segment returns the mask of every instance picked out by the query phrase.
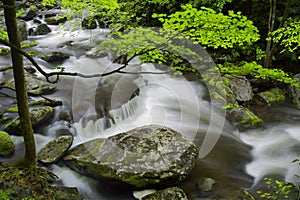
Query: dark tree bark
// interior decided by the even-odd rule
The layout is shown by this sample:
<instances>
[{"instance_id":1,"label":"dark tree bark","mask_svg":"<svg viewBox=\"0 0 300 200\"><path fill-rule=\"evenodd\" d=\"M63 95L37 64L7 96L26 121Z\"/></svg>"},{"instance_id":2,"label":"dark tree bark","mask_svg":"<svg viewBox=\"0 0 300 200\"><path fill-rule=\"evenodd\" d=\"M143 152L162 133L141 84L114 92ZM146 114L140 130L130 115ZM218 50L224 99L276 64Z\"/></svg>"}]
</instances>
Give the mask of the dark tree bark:
<instances>
[{"instance_id":1,"label":"dark tree bark","mask_svg":"<svg viewBox=\"0 0 300 200\"><path fill-rule=\"evenodd\" d=\"M266 50L266 55L264 63L264 67L269 68L272 66L272 50L271 52L272 44L272 38L271 33L273 32L274 28L275 19L276 5L276 0L270 0L270 10L269 15L268 32L268 36L271 38L267 41Z\"/></svg>"},{"instance_id":2,"label":"dark tree bark","mask_svg":"<svg viewBox=\"0 0 300 200\"><path fill-rule=\"evenodd\" d=\"M25 76L24 71L23 58L21 54L15 49L11 47L11 53L13 68L14 79L16 91L17 103L21 129L24 140L25 146L25 150L26 150L24 158L19 162L20 166L28 167L32 166L36 164L36 150L31 121L30 116L28 105L28 100L27 91L25 83ZM2 0L4 8L4 14L7 31L9 39L9 42L17 48L21 50L20 40L18 36L18 31L17 27L16 14L15 0Z\"/></svg>"}]
</instances>

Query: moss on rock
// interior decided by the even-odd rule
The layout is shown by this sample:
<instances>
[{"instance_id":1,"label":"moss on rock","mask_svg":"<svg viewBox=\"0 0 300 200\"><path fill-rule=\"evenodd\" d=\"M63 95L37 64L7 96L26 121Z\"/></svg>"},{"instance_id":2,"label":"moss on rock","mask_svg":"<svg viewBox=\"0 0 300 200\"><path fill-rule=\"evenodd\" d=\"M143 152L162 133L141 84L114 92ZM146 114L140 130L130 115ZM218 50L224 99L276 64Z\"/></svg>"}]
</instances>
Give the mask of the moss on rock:
<instances>
[{"instance_id":1,"label":"moss on rock","mask_svg":"<svg viewBox=\"0 0 300 200\"><path fill-rule=\"evenodd\" d=\"M12 140L9 135L5 132L4 131L0 131L0 156L7 156L13 153L14 151L14 144Z\"/></svg>"}]
</instances>

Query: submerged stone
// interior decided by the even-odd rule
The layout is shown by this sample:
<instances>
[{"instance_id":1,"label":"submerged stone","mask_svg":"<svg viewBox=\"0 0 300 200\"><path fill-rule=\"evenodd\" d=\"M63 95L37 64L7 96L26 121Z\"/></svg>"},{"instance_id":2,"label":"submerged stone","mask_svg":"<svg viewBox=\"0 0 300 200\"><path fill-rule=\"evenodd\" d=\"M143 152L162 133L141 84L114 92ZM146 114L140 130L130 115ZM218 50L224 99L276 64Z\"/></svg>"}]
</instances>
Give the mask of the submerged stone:
<instances>
[{"instance_id":1,"label":"submerged stone","mask_svg":"<svg viewBox=\"0 0 300 200\"><path fill-rule=\"evenodd\" d=\"M0 156L7 156L13 153L14 151L14 144L12 140L9 135L5 132L4 131L0 131Z\"/></svg>"},{"instance_id":2,"label":"submerged stone","mask_svg":"<svg viewBox=\"0 0 300 200\"><path fill-rule=\"evenodd\" d=\"M118 134L105 139L95 139L77 146L64 158L70 168L81 173L95 177L107 178L120 181L130 185L136 188L149 188L173 186L182 182L189 174L194 165L195 160L198 154L198 149L195 144L187 140L179 133L167 127L152 125L148 125L131 130L127 132Z\"/></svg>"},{"instance_id":3,"label":"submerged stone","mask_svg":"<svg viewBox=\"0 0 300 200\"><path fill-rule=\"evenodd\" d=\"M188 198L187 196L181 188L177 187L171 187L169 188L163 189L145 196L146 197L142 197L141 200L188 200Z\"/></svg>"},{"instance_id":4,"label":"submerged stone","mask_svg":"<svg viewBox=\"0 0 300 200\"><path fill-rule=\"evenodd\" d=\"M72 144L73 138L71 135L63 135L53 140L48 143L38 152L37 157L38 161L45 163L50 164L58 162L60 158L64 156L66 151L70 148Z\"/></svg>"},{"instance_id":5,"label":"submerged stone","mask_svg":"<svg viewBox=\"0 0 300 200\"><path fill-rule=\"evenodd\" d=\"M41 106L43 107L34 108L30 109L30 113L32 125L34 129L40 128L41 125L50 119L51 119L54 113L54 109L52 107L46 106ZM6 124L3 129L9 133L15 135L21 135L20 122L20 121L19 117L16 117Z\"/></svg>"}]
</instances>

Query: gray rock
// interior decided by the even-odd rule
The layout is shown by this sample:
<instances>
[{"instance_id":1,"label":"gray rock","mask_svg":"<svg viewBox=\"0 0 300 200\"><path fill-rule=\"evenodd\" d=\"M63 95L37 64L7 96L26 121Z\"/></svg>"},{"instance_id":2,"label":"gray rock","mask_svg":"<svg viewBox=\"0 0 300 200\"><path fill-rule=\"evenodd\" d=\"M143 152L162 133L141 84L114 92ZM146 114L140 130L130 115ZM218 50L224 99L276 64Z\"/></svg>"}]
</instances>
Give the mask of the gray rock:
<instances>
[{"instance_id":1,"label":"gray rock","mask_svg":"<svg viewBox=\"0 0 300 200\"><path fill-rule=\"evenodd\" d=\"M160 190L154 193L152 193L142 198L142 200L188 200L188 198L187 196L181 188L177 187L171 187L169 188L165 188L167 189Z\"/></svg>"},{"instance_id":2,"label":"gray rock","mask_svg":"<svg viewBox=\"0 0 300 200\"><path fill-rule=\"evenodd\" d=\"M39 24L36 29L36 34L39 35L46 35L51 32L51 29L45 24Z\"/></svg>"},{"instance_id":3,"label":"gray rock","mask_svg":"<svg viewBox=\"0 0 300 200\"><path fill-rule=\"evenodd\" d=\"M25 65L24 68L25 71L31 74L33 74L37 71L36 70L32 65Z\"/></svg>"},{"instance_id":4,"label":"gray rock","mask_svg":"<svg viewBox=\"0 0 300 200\"><path fill-rule=\"evenodd\" d=\"M53 114L54 114L54 110L52 107L46 106L41 106L43 107L34 108L30 109L30 113L32 125L35 131L38 127L39 128L47 121L52 118ZM20 121L19 117L17 117L13 119L6 124L5 125L3 129L7 132L13 135L21 135L20 122Z\"/></svg>"},{"instance_id":5,"label":"gray rock","mask_svg":"<svg viewBox=\"0 0 300 200\"><path fill-rule=\"evenodd\" d=\"M56 51L54 51L42 56L41 58L46 61L49 62L59 62L64 60L70 57L69 56L69 55L66 54L62 52Z\"/></svg>"},{"instance_id":6,"label":"gray rock","mask_svg":"<svg viewBox=\"0 0 300 200\"><path fill-rule=\"evenodd\" d=\"M86 53L86 56L90 58L100 58L105 57L109 55L107 51L101 50L100 50L96 47L92 49Z\"/></svg>"},{"instance_id":7,"label":"gray rock","mask_svg":"<svg viewBox=\"0 0 300 200\"><path fill-rule=\"evenodd\" d=\"M33 95L42 95L54 93L53 92L57 89L49 83L42 80L35 76L28 74L25 75L27 92ZM13 78L9 80L5 83L6 87L13 89L11 90L15 90L15 89L14 79Z\"/></svg>"},{"instance_id":8,"label":"gray rock","mask_svg":"<svg viewBox=\"0 0 300 200\"><path fill-rule=\"evenodd\" d=\"M19 36L19 37L21 41L26 40L27 40L28 37L27 30L26 22L22 20L18 20L17 22L17 26L19 33L18 32Z\"/></svg>"},{"instance_id":9,"label":"gray rock","mask_svg":"<svg viewBox=\"0 0 300 200\"><path fill-rule=\"evenodd\" d=\"M148 125L131 130L127 132L118 134L105 139L95 139L77 146L68 155L63 158L69 167L78 172L95 177L107 178L120 181L136 188L143 188L164 187L173 186L182 182L189 174L193 166L198 154L198 148L191 142L183 138L181 134L169 128L155 125Z\"/></svg>"},{"instance_id":10,"label":"gray rock","mask_svg":"<svg viewBox=\"0 0 300 200\"><path fill-rule=\"evenodd\" d=\"M58 162L60 158L62 158L65 154L66 151L70 148L72 144L73 138L71 135L63 135L48 143L38 152L37 157L38 161L41 161L39 162L50 164Z\"/></svg>"},{"instance_id":11,"label":"gray rock","mask_svg":"<svg viewBox=\"0 0 300 200\"><path fill-rule=\"evenodd\" d=\"M232 90L236 97L236 100L239 101L246 102L251 100L253 95L252 90L252 88L250 82L243 76L227 76L224 78L227 78L229 82L230 88Z\"/></svg>"}]
</instances>

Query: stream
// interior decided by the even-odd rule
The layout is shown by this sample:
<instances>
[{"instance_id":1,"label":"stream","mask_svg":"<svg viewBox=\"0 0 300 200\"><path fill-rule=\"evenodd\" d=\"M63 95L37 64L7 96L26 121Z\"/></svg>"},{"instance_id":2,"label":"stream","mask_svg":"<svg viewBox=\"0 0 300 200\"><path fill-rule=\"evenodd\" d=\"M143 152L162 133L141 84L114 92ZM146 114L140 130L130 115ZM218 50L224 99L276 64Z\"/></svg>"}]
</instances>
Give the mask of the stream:
<instances>
[{"instance_id":1,"label":"stream","mask_svg":"<svg viewBox=\"0 0 300 200\"><path fill-rule=\"evenodd\" d=\"M73 146L95 138L105 138L143 125L156 124L167 126L181 133L188 139L201 146L205 134L210 126L216 127L211 132L221 131L220 137L209 154L198 159L190 177L180 186L186 192L190 199L197 199L204 198L208 195L217 199L230 199L237 194L241 188L250 188L261 180L264 176L271 175L283 176L288 181L299 183L299 179L294 174L300 174L300 168L298 164L292 162L300 151L299 135L300 131L300 110L289 104L280 104L258 111L259 115L266 121L265 128L239 132L226 120L224 124L219 124L225 116L212 109L210 102L206 100L207 91L204 85L198 81L190 81L181 76L176 77L166 74L141 74L114 74L106 77L85 79L76 77L62 77L57 85L57 92L46 97L64 101L62 106L56 108L56 113L52 122L43 129L35 133L36 142L38 150L62 131L71 132L74 136ZM52 32L46 36L31 36L29 40L38 40L39 44L35 49L42 52L47 52L58 50L69 54L70 58L60 64L67 71L73 72L78 71L85 74L103 73L117 68L121 65L110 62L110 55L99 58L86 57L86 51L92 46L96 46L98 41L104 39L109 30L103 29L76 31L65 31L56 26L51 26ZM80 193L89 199L113 200L135 199L130 191L120 185L113 185L83 176L65 167L63 162L48 166L60 179L59 184L71 187L77 187ZM127 69L132 72L162 72L164 69L157 69L153 64L146 64L140 65L138 59L133 59ZM208 194L204 194L199 191L197 184L202 177L212 177L216 182L214 191ZM15 156L1 160L9 162L13 162L23 156L22 137L12 136L16 146ZM55 65L36 58L37 62L45 71L50 72ZM73 119L71 123L58 119L62 113L70 114ZM1 67L10 64L10 56L1 56L0 63ZM13 103L9 98L1 97L1 107L7 107ZM71 46L58 47L68 41L73 41ZM6 79L9 75L2 72L1 79ZM30 64L29 60L25 60L25 64ZM32 26L29 21L28 26Z\"/></svg>"}]
</instances>

